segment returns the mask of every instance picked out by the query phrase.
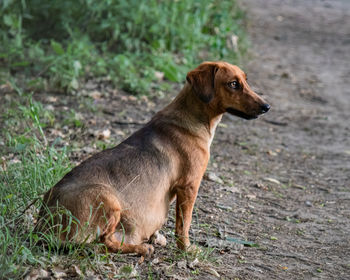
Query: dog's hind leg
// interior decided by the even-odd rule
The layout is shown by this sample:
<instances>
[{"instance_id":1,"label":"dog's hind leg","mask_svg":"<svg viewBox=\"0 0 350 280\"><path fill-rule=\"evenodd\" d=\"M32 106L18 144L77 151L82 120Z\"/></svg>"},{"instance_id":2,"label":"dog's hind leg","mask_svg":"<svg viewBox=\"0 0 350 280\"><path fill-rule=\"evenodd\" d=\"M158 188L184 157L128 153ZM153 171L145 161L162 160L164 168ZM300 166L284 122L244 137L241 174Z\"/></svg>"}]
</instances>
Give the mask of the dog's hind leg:
<instances>
[{"instance_id":1,"label":"dog's hind leg","mask_svg":"<svg viewBox=\"0 0 350 280\"><path fill-rule=\"evenodd\" d=\"M141 244L137 245L120 242L115 236L116 228L120 221L121 213L121 209L116 197L104 197L104 207L106 211L105 216L107 219L107 223L100 238L101 242L105 244L109 251L115 253L119 252L124 253L136 253L142 256L141 263L145 257L149 257L153 254L154 250L153 246L149 244Z\"/></svg>"}]
</instances>

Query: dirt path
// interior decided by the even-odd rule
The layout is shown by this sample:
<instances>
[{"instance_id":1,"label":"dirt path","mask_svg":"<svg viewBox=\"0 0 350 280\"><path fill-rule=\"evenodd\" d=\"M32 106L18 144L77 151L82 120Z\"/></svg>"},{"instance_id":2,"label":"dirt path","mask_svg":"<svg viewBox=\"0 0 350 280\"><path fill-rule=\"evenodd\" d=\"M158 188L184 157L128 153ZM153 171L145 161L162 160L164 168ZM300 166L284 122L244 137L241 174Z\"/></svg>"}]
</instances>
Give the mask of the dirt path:
<instances>
[{"instance_id":1,"label":"dirt path","mask_svg":"<svg viewBox=\"0 0 350 280\"><path fill-rule=\"evenodd\" d=\"M244 0L248 12L250 25L249 30L252 38L253 56L246 68L250 83L263 92L272 105L271 112L252 122L225 115L213 142L209 171L220 178L213 180L203 180L195 209L191 235L195 241L204 247L215 248L208 262L193 263L191 259L186 262L175 253L173 236L174 224L173 214L169 214L169 220L165 232L170 241L167 248L156 248L155 262L142 264L137 269L142 277L152 273L154 279L182 279L191 277L201 279L216 279L218 273L222 278L230 279L350 279L350 94L348 82L350 75L350 2L346 0L323 1L319 0ZM110 141L115 144L123 139L165 105L176 93L165 93L166 98L137 99L116 91L102 82L102 87L95 83L86 85L86 93L97 91L102 93L101 98L96 98L98 110L92 114L82 112L88 130L72 130L71 137L78 137L84 146L77 146L75 155L78 162L102 147L92 145L95 131L109 128L112 132ZM72 101L64 101L61 95L54 103L58 111L69 110L68 106ZM116 256L113 260L117 266L124 263L137 263L137 258ZM238 243L244 240L252 241L244 246ZM49 97L45 95L41 98L51 104Z\"/></svg>"},{"instance_id":2,"label":"dirt path","mask_svg":"<svg viewBox=\"0 0 350 280\"><path fill-rule=\"evenodd\" d=\"M247 249L240 252L244 263L237 264L237 256L232 255L224 259L226 263L234 262L231 267L232 275L245 279L350 279L350 121L350 93L348 83L350 72L350 1L308 1L280 0L258 1L245 1L248 9L254 57L247 69L249 79L271 101L273 108L266 117L255 122L241 122L228 118L224 120L230 131L220 130L214 144L213 155L222 155L218 170L228 169L227 178L232 164L236 164L233 170L236 175L235 184L240 190L244 188L243 195L235 194L227 198L227 202L233 209L231 221L240 220L232 225L232 232L240 232L248 239L259 243L260 250ZM231 143L233 138L245 143L240 152ZM248 223L244 224L238 214L242 207ZM279 185L265 179L266 177L279 180ZM276 122L275 125L266 121ZM255 182L260 188L254 187Z\"/></svg>"}]
</instances>

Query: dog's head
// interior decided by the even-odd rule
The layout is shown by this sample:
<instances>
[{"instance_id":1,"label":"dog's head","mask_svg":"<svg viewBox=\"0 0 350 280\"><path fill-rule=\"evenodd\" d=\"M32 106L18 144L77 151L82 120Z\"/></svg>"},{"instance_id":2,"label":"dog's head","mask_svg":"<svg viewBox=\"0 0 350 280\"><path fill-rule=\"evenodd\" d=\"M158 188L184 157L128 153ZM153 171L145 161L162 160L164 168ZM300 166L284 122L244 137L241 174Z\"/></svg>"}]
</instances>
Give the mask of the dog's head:
<instances>
[{"instance_id":1,"label":"dog's head","mask_svg":"<svg viewBox=\"0 0 350 280\"><path fill-rule=\"evenodd\" d=\"M208 104L218 114L226 112L247 119L253 119L258 117L258 115L265 113L270 109L270 105L268 104L248 86L246 74L238 67L225 62L204 62L195 69L187 74L186 78L188 82L192 87L192 91L196 94L201 101Z\"/></svg>"}]
</instances>

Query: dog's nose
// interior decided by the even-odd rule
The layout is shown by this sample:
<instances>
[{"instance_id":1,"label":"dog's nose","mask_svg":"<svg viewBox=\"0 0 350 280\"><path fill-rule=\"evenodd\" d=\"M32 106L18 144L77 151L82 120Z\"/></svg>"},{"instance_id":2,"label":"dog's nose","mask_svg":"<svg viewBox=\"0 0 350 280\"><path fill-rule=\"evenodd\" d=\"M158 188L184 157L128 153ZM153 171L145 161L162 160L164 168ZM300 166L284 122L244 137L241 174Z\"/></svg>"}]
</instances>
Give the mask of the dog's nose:
<instances>
[{"instance_id":1,"label":"dog's nose","mask_svg":"<svg viewBox=\"0 0 350 280\"><path fill-rule=\"evenodd\" d=\"M266 104L261 105L261 109L262 113L265 113L269 111L270 107L270 105L266 103Z\"/></svg>"}]
</instances>

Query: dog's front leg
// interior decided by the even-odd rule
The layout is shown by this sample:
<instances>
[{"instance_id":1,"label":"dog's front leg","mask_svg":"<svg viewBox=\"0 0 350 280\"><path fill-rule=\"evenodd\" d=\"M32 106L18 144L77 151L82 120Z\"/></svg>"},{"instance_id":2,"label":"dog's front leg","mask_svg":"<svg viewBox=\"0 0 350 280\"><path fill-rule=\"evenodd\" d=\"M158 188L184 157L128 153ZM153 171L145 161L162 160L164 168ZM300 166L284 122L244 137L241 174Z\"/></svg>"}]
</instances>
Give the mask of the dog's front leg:
<instances>
[{"instance_id":1,"label":"dog's front leg","mask_svg":"<svg viewBox=\"0 0 350 280\"><path fill-rule=\"evenodd\" d=\"M193 207L198 193L199 183L193 184L182 187L178 187L176 194L177 195L176 202L176 228L175 233L176 231L177 244L178 248L184 250L188 249L190 245L189 234L190 225L191 225Z\"/></svg>"}]
</instances>

